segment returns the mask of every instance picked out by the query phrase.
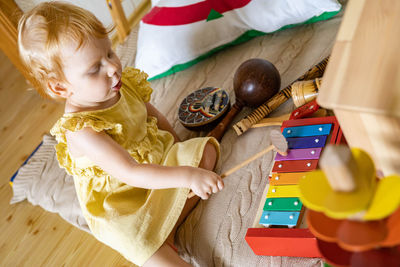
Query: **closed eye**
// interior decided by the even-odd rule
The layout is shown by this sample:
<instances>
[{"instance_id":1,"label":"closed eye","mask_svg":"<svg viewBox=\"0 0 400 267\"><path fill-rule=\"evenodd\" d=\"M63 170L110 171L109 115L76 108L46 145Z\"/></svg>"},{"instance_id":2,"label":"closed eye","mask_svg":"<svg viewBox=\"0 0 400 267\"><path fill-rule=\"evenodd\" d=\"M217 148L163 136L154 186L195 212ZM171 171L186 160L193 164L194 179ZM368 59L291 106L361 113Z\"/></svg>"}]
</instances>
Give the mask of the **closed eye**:
<instances>
[{"instance_id":1,"label":"closed eye","mask_svg":"<svg viewBox=\"0 0 400 267\"><path fill-rule=\"evenodd\" d=\"M101 67L101 66L100 62L98 65L97 63L94 67L90 69L88 73L89 75L93 75L98 73Z\"/></svg>"}]
</instances>

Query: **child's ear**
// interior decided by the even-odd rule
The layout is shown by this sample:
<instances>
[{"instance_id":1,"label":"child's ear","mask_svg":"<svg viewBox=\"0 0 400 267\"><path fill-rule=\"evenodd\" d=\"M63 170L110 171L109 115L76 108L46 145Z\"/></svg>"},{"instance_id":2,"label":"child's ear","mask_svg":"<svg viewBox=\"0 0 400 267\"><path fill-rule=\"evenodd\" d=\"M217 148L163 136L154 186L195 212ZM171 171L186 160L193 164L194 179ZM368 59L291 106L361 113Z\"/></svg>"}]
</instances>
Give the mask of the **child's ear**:
<instances>
[{"instance_id":1,"label":"child's ear","mask_svg":"<svg viewBox=\"0 0 400 267\"><path fill-rule=\"evenodd\" d=\"M52 79L48 81L47 86L51 92L55 95L59 97L66 98L68 97L70 93L68 92L67 88L64 83Z\"/></svg>"}]
</instances>

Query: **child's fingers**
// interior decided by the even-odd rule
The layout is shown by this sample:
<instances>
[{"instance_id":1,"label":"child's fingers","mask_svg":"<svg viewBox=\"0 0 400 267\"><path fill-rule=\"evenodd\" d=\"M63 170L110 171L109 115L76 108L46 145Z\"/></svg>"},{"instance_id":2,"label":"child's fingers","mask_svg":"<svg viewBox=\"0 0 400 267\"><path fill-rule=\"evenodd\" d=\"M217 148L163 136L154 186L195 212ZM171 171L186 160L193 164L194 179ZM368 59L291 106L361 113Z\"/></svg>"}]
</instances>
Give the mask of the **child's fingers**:
<instances>
[{"instance_id":1,"label":"child's fingers","mask_svg":"<svg viewBox=\"0 0 400 267\"><path fill-rule=\"evenodd\" d=\"M217 193L219 190L218 185L216 184L212 186L212 193Z\"/></svg>"},{"instance_id":2,"label":"child's fingers","mask_svg":"<svg viewBox=\"0 0 400 267\"><path fill-rule=\"evenodd\" d=\"M207 193L203 192L199 194L199 197L204 200L206 200L210 197L209 196Z\"/></svg>"},{"instance_id":3,"label":"child's fingers","mask_svg":"<svg viewBox=\"0 0 400 267\"><path fill-rule=\"evenodd\" d=\"M198 196L202 199L205 200L209 199L209 198L212 193L216 193L220 191L217 187L211 187L207 190L203 190L202 192L196 193L192 192L192 194L196 194ZM189 197L187 198L189 198L193 197L189 194Z\"/></svg>"},{"instance_id":4,"label":"child's fingers","mask_svg":"<svg viewBox=\"0 0 400 267\"><path fill-rule=\"evenodd\" d=\"M217 186L218 184L218 189L221 190L224 188L224 183L222 179L220 179L219 181L218 179Z\"/></svg>"},{"instance_id":5,"label":"child's fingers","mask_svg":"<svg viewBox=\"0 0 400 267\"><path fill-rule=\"evenodd\" d=\"M212 185L212 193L216 193L222 190L224 186L224 183L222 179L221 178L217 180L215 184Z\"/></svg>"},{"instance_id":6,"label":"child's fingers","mask_svg":"<svg viewBox=\"0 0 400 267\"><path fill-rule=\"evenodd\" d=\"M208 186L204 186L198 191L197 195L202 199L205 200L209 198L209 194L207 193L211 192L211 188Z\"/></svg>"}]
</instances>

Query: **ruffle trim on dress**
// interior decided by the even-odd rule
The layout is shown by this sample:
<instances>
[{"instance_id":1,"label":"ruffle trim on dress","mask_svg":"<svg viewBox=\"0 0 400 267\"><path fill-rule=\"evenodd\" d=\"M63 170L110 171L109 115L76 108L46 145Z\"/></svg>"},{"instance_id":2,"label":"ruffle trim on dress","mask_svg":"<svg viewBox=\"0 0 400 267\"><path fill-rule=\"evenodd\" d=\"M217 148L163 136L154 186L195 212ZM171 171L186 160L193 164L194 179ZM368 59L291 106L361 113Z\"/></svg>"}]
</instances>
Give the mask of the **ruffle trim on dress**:
<instances>
[{"instance_id":1,"label":"ruffle trim on dress","mask_svg":"<svg viewBox=\"0 0 400 267\"><path fill-rule=\"evenodd\" d=\"M137 69L130 67L128 67L124 69L122 76L122 80L124 84L128 86L132 89L136 91L144 102L148 102L150 101L150 97L153 91L151 87L150 82L147 81L148 75L144 72Z\"/></svg>"},{"instance_id":2,"label":"ruffle trim on dress","mask_svg":"<svg viewBox=\"0 0 400 267\"><path fill-rule=\"evenodd\" d=\"M68 130L74 132L81 130L84 128L88 127L92 128L95 132L100 132L104 130L111 135L120 135L122 132L122 125L117 123L112 123L105 121L102 119L92 115L84 115L64 114L64 116L59 119L50 131L51 135L55 136L56 140L59 142L66 143L65 132Z\"/></svg>"},{"instance_id":3,"label":"ruffle trim on dress","mask_svg":"<svg viewBox=\"0 0 400 267\"><path fill-rule=\"evenodd\" d=\"M73 131L78 131L86 127L90 127L97 132L104 130L108 134L116 141L121 144L124 142L121 124L110 123L90 115L86 115L82 116L74 117L65 116L60 119L50 131L57 139L58 143L55 147L57 153L57 157L60 166L66 170L69 175L77 175L83 177L91 177L108 175L101 168L94 165L83 168L77 167L74 161L70 156L67 145L65 134L66 130ZM154 117L148 117L147 122L147 135L140 141L129 141L123 145L132 157L139 163L150 163L159 162L161 159L155 157L152 152L152 148L158 141L157 136L158 132L157 123L157 119Z\"/></svg>"},{"instance_id":4,"label":"ruffle trim on dress","mask_svg":"<svg viewBox=\"0 0 400 267\"><path fill-rule=\"evenodd\" d=\"M158 135L157 120L155 117L147 117L147 135L140 141L134 141L132 140L128 142L126 149L135 160L139 163L154 163L159 161L162 159L155 159L152 152L152 149L158 140L157 135Z\"/></svg>"},{"instance_id":5,"label":"ruffle trim on dress","mask_svg":"<svg viewBox=\"0 0 400 267\"><path fill-rule=\"evenodd\" d=\"M68 150L67 145L64 143L59 143L55 146L57 158L60 166L60 167L64 168L69 175L75 176L91 178L96 177L106 176L109 175L105 172L99 167L95 165L84 168L78 168L75 163L70 156Z\"/></svg>"},{"instance_id":6,"label":"ruffle trim on dress","mask_svg":"<svg viewBox=\"0 0 400 267\"><path fill-rule=\"evenodd\" d=\"M92 128L95 132L106 131L110 135L114 137L118 137L122 135L122 125L120 124L107 122L102 119L92 115L84 115L66 114L61 118L60 118L50 131L50 132L56 139L58 143L55 147L58 161L60 166L66 170L68 174L89 177L107 175L102 169L96 166L88 167L83 169L76 166L74 160L72 160L68 151L67 142L65 134L67 130L74 132L82 129L88 127Z\"/></svg>"}]
</instances>

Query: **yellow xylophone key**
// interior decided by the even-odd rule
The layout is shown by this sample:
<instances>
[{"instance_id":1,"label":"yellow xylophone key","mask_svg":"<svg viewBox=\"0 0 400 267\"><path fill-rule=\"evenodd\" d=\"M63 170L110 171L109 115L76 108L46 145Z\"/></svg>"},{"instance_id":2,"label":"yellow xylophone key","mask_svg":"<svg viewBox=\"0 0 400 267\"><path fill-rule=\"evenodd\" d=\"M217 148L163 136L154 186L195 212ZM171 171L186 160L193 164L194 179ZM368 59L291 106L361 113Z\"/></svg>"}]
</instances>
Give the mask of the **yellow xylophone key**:
<instances>
[{"instance_id":1,"label":"yellow xylophone key","mask_svg":"<svg viewBox=\"0 0 400 267\"><path fill-rule=\"evenodd\" d=\"M298 185L280 185L278 186L270 186L267 193L267 198L278 198L295 197L299 197L299 189Z\"/></svg>"}]
</instances>

